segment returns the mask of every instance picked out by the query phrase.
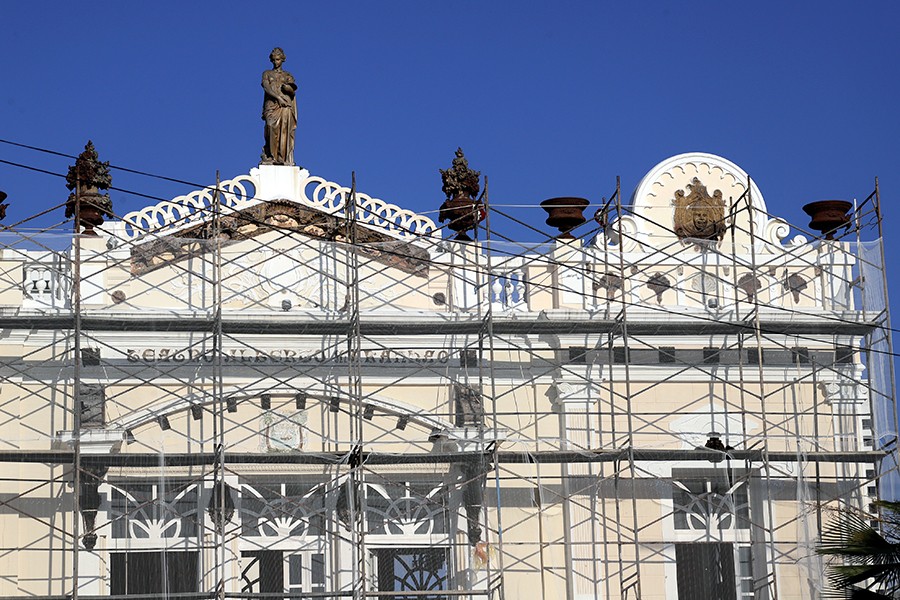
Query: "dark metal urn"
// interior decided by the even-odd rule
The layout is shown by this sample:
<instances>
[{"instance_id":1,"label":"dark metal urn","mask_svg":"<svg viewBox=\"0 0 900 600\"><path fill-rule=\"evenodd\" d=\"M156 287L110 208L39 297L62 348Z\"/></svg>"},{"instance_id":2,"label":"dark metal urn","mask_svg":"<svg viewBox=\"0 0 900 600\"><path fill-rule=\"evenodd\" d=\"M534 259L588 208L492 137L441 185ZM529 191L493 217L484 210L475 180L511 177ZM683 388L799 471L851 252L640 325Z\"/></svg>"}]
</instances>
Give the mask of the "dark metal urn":
<instances>
[{"instance_id":1,"label":"dark metal urn","mask_svg":"<svg viewBox=\"0 0 900 600\"><path fill-rule=\"evenodd\" d=\"M851 220L851 216L847 214L852 207L852 203L848 201L838 200L824 200L811 203L803 206L803 210L812 218L809 227L824 234L826 240L835 240L834 235L837 229L848 226Z\"/></svg>"},{"instance_id":2,"label":"dark metal urn","mask_svg":"<svg viewBox=\"0 0 900 600\"><path fill-rule=\"evenodd\" d=\"M556 239L575 239L570 231L588 220L582 214L585 208L590 204L587 199L574 197L560 197L546 200L541 203L541 207L548 212L547 224L558 229L560 233Z\"/></svg>"},{"instance_id":3,"label":"dark metal urn","mask_svg":"<svg viewBox=\"0 0 900 600\"><path fill-rule=\"evenodd\" d=\"M93 228L103 224L105 216L112 217L111 209L112 205L109 196L105 194L100 194L97 188L89 188L87 191L82 193L80 197L79 225L84 228L81 235L92 236L98 235ZM75 195L71 194L69 199L66 204L66 216L71 217L75 216Z\"/></svg>"},{"instance_id":4,"label":"dark metal urn","mask_svg":"<svg viewBox=\"0 0 900 600\"><path fill-rule=\"evenodd\" d=\"M475 229L477 223L484 218L484 211L480 201L464 196L458 196L444 201L440 208L439 217L440 222L449 220L447 227L457 233L455 240L469 242L473 241L465 232Z\"/></svg>"}]
</instances>

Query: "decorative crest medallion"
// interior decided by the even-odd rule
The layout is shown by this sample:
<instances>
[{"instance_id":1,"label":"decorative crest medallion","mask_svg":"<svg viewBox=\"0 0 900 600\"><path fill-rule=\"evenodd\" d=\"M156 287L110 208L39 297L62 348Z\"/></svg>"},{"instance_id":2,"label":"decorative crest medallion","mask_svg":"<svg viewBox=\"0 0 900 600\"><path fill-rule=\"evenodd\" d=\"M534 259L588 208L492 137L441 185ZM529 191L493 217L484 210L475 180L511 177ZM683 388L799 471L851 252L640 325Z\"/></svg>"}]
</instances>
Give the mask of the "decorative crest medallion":
<instances>
[{"instance_id":1,"label":"decorative crest medallion","mask_svg":"<svg viewBox=\"0 0 900 600\"><path fill-rule=\"evenodd\" d=\"M709 196L706 186L701 183L699 179L695 177L686 187L688 194L681 190L675 191L675 199L671 202L675 206L674 221L674 231L680 239L689 238L722 241L726 228L724 211L725 203L721 190L715 190L713 196Z\"/></svg>"}]
</instances>

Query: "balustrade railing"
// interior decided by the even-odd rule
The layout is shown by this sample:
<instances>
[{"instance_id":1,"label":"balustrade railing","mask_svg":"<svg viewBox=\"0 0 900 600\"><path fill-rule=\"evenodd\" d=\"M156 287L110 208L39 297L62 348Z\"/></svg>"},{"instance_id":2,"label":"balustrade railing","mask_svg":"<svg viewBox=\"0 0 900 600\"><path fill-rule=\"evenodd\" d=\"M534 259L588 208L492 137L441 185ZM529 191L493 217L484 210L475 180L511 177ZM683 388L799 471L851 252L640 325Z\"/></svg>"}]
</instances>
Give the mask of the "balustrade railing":
<instances>
[{"instance_id":1,"label":"balustrade railing","mask_svg":"<svg viewBox=\"0 0 900 600\"><path fill-rule=\"evenodd\" d=\"M435 261L441 265L431 276L449 276L449 297L429 309L440 311L474 312L480 303L496 312L538 312L549 308L579 309L591 312L613 307L624 299L628 306L651 308L691 308L717 312L734 310L737 302L748 311L754 306L783 309L864 310L864 282L856 256L843 249L811 250L797 256L763 256L754 262L750 255L680 255L653 261L652 254L626 253L621 264L616 254L585 247L548 262L545 257L516 256L493 264L488 277L483 266L474 265L471 256ZM67 308L71 306L71 261L64 256L46 253L24 253L21 264L22 305L27 308ZM82 266L82 295L91 306L111 303L106 268L108 257L101 252L90 251ZM179 298L176 277L159 284L170 298ZM343 274L312 270L304 280L319 277L324 284ZM386 308L394 308L391 294L371 298L374 303L384 302ZM128 277L128 264L116 264L118 282ZM271 275L262 264L259 268L260 281ZM294 276L294 269L277 276ZM271 306L282 308L281 301Z\"/></svg>"},{"instance_id":2,"label":"balustrade railing","mask_svg":"<svg viewBox=\"0 0 900 600\"><path fill-rule=\"evenodd\" d=\"M50 259L43 261L25 263L23 270L23 305L37 307L66 308L70 306L71 298L71 278L69 270L63 261L56 259Z\"/></svg>"}]
</instances>

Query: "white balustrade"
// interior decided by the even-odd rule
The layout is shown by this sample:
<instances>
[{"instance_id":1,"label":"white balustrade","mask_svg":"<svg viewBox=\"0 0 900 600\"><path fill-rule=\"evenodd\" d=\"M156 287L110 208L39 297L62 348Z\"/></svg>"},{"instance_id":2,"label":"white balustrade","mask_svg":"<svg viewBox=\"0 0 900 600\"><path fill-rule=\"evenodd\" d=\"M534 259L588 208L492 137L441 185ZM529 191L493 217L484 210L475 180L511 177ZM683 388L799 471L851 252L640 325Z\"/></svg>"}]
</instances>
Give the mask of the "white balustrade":
<instances>
[{"instance_id":1,"label":"white balustrade","mask_svg":"<svg viewBox=\"0 0 900 600\"><path fill-rule=\"evenodd\" d=\"M524 268L514 269L494 272L491 282L491 288L489 294L492 310L497 311L528 311L527 286L526 277Z\"/></svg>"},{"instance_id":2,"label":"white balustrade","mask_svg":"<svg viewBox=\"0 0 900 600\"><path fill-rule=\"evenodd\" d=\"M30 303L38 306L62 308L69 305L71 283L67 273L63 273L61 268L54 263L37 262L25 264L24 270L23 292L26 305Z\"/></svg>"}]
</instances>

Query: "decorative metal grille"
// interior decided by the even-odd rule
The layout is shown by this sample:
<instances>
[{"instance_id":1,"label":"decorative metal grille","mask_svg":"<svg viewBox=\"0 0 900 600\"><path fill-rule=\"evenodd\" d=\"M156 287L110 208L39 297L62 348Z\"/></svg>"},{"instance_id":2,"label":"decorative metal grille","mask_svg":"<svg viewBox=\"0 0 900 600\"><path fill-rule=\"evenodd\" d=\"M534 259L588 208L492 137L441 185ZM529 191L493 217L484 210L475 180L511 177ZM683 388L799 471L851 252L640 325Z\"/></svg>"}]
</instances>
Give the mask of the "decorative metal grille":
<instances>
[{"instance_id":1,"label":"decorative metal grille","mask_svg":"<svg viewBox=\"0 0 900 600\"><path fill-rule=\"evenodd\" d=\"M113 538L126 539L162 539L189 538L197 536L201 514L199 508L199 495L200 487L198 483L188 484L169 482L168 484L132 483L116 486L112 490L110 496L110 508L111 534Z\"/></svg>"},{"instance_id":2,"label":"decorative metal grille","mask_svg":"<svg viewBox=\"0 0 900 600\"><path fill-rule=\"evenodd\" d=\"M378 591L417 591L446 590L448 582L448 564L446 549L422 548L407 548L405 549L381 549L375 550L378 566ZM387 597L395 600L408 599L435 599L445 597L440 595L418 595L412 596L398 594Z\"/></svg>"},{"instance_id":3,"label":"decorative metal grille","mask_svg":"<svg viewBox=\"0 0 900 600\"><path fill-rule=\"evenodd\" d=\"M705 479L682 479L677 483L681 486L674 490L673 497L675 508L675 528L681 530L711 531L737 529L749 529L749 506L746 480L729 485L728 479L719 480Z\"/></svg>"},{"instance_id":4,"label":"decorative metal grille","mask_svg":"<svg viewBox=\"0 0 900 600\"><path fill-rule=\"evenodd\" d=\"M447 532L446 516L445 487L441 485L418 483L400 483L378 484L368 483L365 495L367 524L370 535L416 535L443 534Z\"/></svg>"},{"instance_id":5,"label":"decorative metal grille","mask_svg":"<svg viewBox=\"0 0 900 600\"><path fill-rule=\"evenodd\" d=\"M316 535L325 535L325 487L321 485L278 483L267 485L241 484L241 516L244 535L255 537L280 537Z\"/></svg>"}]
</instances>

